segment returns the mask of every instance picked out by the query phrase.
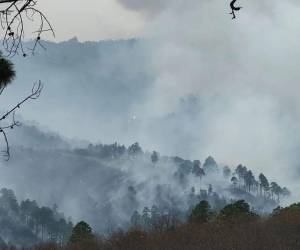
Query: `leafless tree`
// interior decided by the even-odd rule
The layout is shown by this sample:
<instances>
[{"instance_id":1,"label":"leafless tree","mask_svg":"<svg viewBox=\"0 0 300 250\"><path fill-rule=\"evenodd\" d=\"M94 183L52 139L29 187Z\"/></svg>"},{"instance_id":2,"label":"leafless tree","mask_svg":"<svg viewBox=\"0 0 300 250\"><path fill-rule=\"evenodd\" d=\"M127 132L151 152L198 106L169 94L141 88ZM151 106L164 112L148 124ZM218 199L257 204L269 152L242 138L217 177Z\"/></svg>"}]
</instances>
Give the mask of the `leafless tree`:
<instances>
[{"instance_id":1,"label":"leafless tree","mask_svg":"<svg viewBox=\"0 0 300 250\"><path fill-rule=\"evenodd\" d=\"M21 55L26 58L27 54L27 50L33 54L38 45L44 48L41 38L42 34L50 32L55 36L53 28L47 18L37 7L37 0L0 0L0 27L3 31L2 40L3 49L6 57L12 57L16 55ZM16 119L15 113L25 102L39 98L43 88L41 81L40 81L34 85L30 93L23 99L7 111L4 115L0 116L0 133L3 137L4 141L4 149L0 152L6 160L10 160L10 149L7 135L7 131L21 125ZM7 86L14 79L15 73L12 63L8 59L4 58L0 51L0 95L2 95L4 90ZM25 38L25 28L27 21L36 23L38 28L34 32L34 41L31 48L25 48L23 42Z\"/></svg>"},{"instance_id":2,"label":"leafless tree","mask_svg":"<svg viewBox=\"0 0 300 250\"><path fill-rule=\"evenodd\" d=\"M40 80L38 83L34 84L30 94L19 102L3 115L0 119L0 121L7 121L3 124L5 125L0 125L0 132L3 136L5 144L5 148L1 151L2 155L6 160L10 160L10 149L8 141L7 132L7 130L12 129L21 125L21 123L20 122L16 120L15 115L16 110L21 108L22 105L29 100L33 100L38 99L42 91L43 87L43 86ZM8 123L7 120L10 119Z\"/></svg>"},{"instance_id":3,"label":"leafless tree","mask_svg":"<svg viewBox=\"0 0 300 250\"><path fill-rule=\"evenodd\" d=\"M43 48L42 42L41 38L42 34L50 32L54 37L55 35L53 28L44 13L37 8L37 0L0 0L0 21L1 27L4 31L3 41L2 39L3 46L8 56L13 56L17 54L20 54L25 57L27 56L28 49L33 54L38 44ZM29 21L37 24L37 29L33 31L34 33L34 42L31 48L24 48L24 44L23 41L25 37L25 23Z\"/></svg>"}]
</instances>

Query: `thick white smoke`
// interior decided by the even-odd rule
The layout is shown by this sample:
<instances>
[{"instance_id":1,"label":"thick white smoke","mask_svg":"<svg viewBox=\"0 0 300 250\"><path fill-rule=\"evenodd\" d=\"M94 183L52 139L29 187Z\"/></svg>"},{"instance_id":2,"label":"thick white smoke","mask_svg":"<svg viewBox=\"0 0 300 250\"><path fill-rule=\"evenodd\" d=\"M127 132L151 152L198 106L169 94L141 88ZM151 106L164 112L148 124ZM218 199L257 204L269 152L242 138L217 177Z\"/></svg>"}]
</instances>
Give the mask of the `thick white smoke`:
<instances>
[{"instance_id":1,"label":"thick white smoke","mask_svg":"<svg viewBox=\"0 0 300 250\"><path fill-rule=\"evenodd\" d=\"M300 145L298 133L299 127L300 104L298 96L300 73L298 69L300 57L300 47L299 43L300 31L299 5L292 1L238 1L243 9L237 13L237 20L231 20L229 5L229 1L198 1L194 0L184 1L148 1L118 0L125 6L134 10L152 14L144 35L150 39L150 58L156 77L152 88L148 93L148 99L133 111L142 120L148 120L144 124L142 143L146 144L150 141L153 146L169 153L181 153L191 157L213 155L218 159L233 164L241 161L259 171L264 171L282 180L290 180L299 169L297 152ZM178 125L170 133L170 123L164 128L167 132L159 137L151 137L143 134L150 129L148 119L155 117L161 117L176 110L178 99L188 95L196 95L199 99L200 111L190 120L181 121L174 119ZM177 142L173 139L168 140L169 136L183 139ZM188 148L188 154L183 148Z\"/></svg>"},{"instance_id":2,"label":"thick white smoke","mask_svg":"<svg viewBox=\"0 0 300 250\"><path fill-rule=\"evenodd\" d=\"M299 5L294 1L237 1L244 8L237 13L237 20L232 20L230 14L229 1L200 1L194 0L150 1L118 0L122 5L141 13L145 18L147 24L143 35L146 39L139 41L137 47L110 43L98 45L104 47L98 54L97 46L72 42L59 45L48 45L48 52L41 52L45 57L35 57L34 71L27 70L30 61L17 64L18 83L11 87L8 94L1 100L7 103L15 98L15 94L26 79L27 84L39 78L46 82L45 91L38 105L33 104L23 110L25 118L38 120L42 124L67 136L109 143L116 141L129 145L137 141L146 149L159 151L163 154L176 155L193 159L203 159L209 155L213 156L219 161L235 166L242 163L258 173L262 171L272 178L289 187L296 183L293 190L300 190L297 181L300 172L298 153L300 147L299 126L300 119L299 86L300 72L298 68L300 57L299 43L300 31Z\"/></svg>"}]
</instances>

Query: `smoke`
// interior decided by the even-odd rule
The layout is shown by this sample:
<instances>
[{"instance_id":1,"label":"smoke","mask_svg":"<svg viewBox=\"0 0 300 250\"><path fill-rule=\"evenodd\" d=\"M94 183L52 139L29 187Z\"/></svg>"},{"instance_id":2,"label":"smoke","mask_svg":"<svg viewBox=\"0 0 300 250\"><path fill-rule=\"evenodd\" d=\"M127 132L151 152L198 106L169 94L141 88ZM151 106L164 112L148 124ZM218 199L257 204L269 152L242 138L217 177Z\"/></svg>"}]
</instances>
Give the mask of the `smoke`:
<instances>
[{"instance_id":1,"label":"smoke","mask_svg":"<svg viewBox=\"0 0 300 250\"><path fill-rule=\"evenodd\" d=\"M209 1L140 1L118 0L125 6L133 10L156 14L151 16L145 34L151 40L149 51L151 66L156 77L144 103L135 108L133 112L142 121L141 142L168 153L174 153L188 157L213 155L225 162L233 164L239 161L286 181L299 177L299 168L297 152L300 145L300 139L297 134L300 114L298 93L299 89L298 81L300 74L297 68L299 64L299 46L298 42L300 22L299 7L295 1L238 1L243 9L237 13L237 20L231 20L228 2ZM191 107L200 111L193 112L191 120L187 116L187 112L178 113L178 100L190 95L197 96L199 107ZM174 112L173 116L165 119L165 115ZM159 120L152 123L154 117ZM157 132L154 138L152 131Z\"/></svg>"},{"instance_id":2,"label":"smoke","mask_svg":"<svg viewBox=\"0 0 300 250\"><path fill-rule=\"evenodd\" d=\"M299 6L293 1L238 1L243 9L237 13L237 20L231 20L229 5L227 1L198 1L194 0L182 1L142 1L118 0L123 6L142 13L147 22L143 36L145 40L79 44L76 40L58 44L46 44L48 50L27 61L16 60L18 76L17 84L10 87L8 95L1 100L6 103L15 99L16 93L24 92L23 81L30 83L38 77L46 82L45 90L38 104L31 104L23 111L26 119L38 120L42 124L69 137L76 137L93 141L111 142L118 141L128 145L138 141L145 148L159 151L163 154L180 156L193 159L203 159L210 155L223 162L235 166L241 162L258 173L262 171L274 179L293 189L300 190L297 181L300 171L298 155L300 144L299 130L300 114L298 93L300 73L298 69L300 58L298 38L300 34Z\"/></svg>"},{"instance_id":3,"label":"smoke","mask_svg":"<svg viewBox=\"0 0 300 250\"><path fill-rule=\"evenodd\" d=\"M42 147L33 147L23 145L22 140L11 146L13 156L10 161L3 163L0 180L3 186L14 189L19 199L25 199L30 198L36 200L39 204L51 206L56 203L66 216L71 216L74 222L84 220L90 224L99 232L105 232L111 228L126 227L134 210L142 211L145 206L150 208L154 205L158 206L162 212L176 209L186 211L202 199L208 199L215 209L219 209L232 199L244 199L260 211L269 211L277 204L268 200L253 196L257 192L253 190L252 194L245 195L244 191L237 192L231 187L231 175L224 177L221 164L203 166L206 172L201 178L192 171L194 165L192 161L166 156L159 156L157 162L152 162L150 154L141 152L133 155L126 150L119 154L121 147L116 145L92 146L85 148L72 150L69 146L60 148L53 147L53 140L63 141L63 139L49 133L43 133L33 126L24 126L23 133L31 130L31 134L35 137L36 145L42 145ZM202 192L206 190L211 186L211 192L203 196Z\"/></svg>"},{"instance_id":4,"label":"smoke","mask_svg":"<svg viewBox=\"0 0 300 250\"><path fill-rule=\"evenodd\" d=\"M131 0L121 0L120 3L127 8L138 11L143 11L147 13L157 14L164 10L164 9L169 7L169 6L172 2L176 2L173 0L169 1L163 0L145 1Z\"/></svg>"}]
</instances>

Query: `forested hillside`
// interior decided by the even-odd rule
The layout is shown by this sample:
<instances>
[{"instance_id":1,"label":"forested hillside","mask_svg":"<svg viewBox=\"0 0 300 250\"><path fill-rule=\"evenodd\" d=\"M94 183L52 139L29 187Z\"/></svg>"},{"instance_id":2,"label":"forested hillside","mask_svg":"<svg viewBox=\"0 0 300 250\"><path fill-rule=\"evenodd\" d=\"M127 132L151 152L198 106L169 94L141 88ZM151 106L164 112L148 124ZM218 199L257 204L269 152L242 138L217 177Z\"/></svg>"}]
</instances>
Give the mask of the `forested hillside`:
<instances>
[{"instance_id":1,"label":"forested hillside","mask_svg":"<svg viewBox=\"0 0 300 250\"><path fill-rule=\"evenodd\" d=\"M96 0L79 1L0 0L0 250L300 250L300 170L299 151L300 147L299 48L300 27L299 6L295 0L210 1L200 0Z\"/></svg>"},{"instance_id":2,"label":"forested hillside","mask_svg":"<svg viewBox=\"0 0 300 250\"><path fill-rule=\"evenodd\" d=\"M29 248L33 250L54 250L58 249L73 250L137 250L144 249L155 250L159 249L168 250L178 249L183 250L215 250L228 249L259 250L270 249L274 250L291 249L299 249L300 245L298 239L300 215L300 204L296 203L284 208L278 207L270 214L263 216L257 214L251 210L249 205L243 200L239 200L225 206L219 211L213 210L207 201L202 201L195 205L189 213L188 220L185 222L178 221L176 216L170 218L166 216L150 221L151 228L144 228L139 225L134 225L128 230L119 229L107 235L98 235L86 222L82 221L75 225L73 229L68 243L61 246L55 242L45 242Z\"/></svg>"},{"instance_id":3,"label":"forested hillside","mask_svg":"<svg viewBox=\"0 0 300 250\"><path fill-rule=\"evenodd\" d=\"M63 213L59 212L56 205L51 208L43 206L39 206L36 201L27 199L19 202L17 199L13 190L2 188L0 191L0 247L11 244L19 246L30 246L45 241L54 241L60 244L66 243L68 240L72 231L73 225L71 221L66 219Z\"/></svg>"},{"instance_id":4,"label":"forested hillside","mask_svg":"<svg viewBox=\"0 0 300 250\"><path fill-rule=\"evenodd\" d=\"M119 228L129 228L133 222L147 224L139 219L150 220L152 211L158 215L178 215L181 221L185 221L191 208L201 200L207 200L216 212L233 200L245 199L249 203L254 211L261 214L272 211L281 201L290 195L290 191L279 183L273 182L271 177L267 177L262 173L255 173L248 167L238 164L234 166L227 166L223 164L218 164L216 160L210 156L203 160L195 159L188 160L175 156L164 156L155 151L149 152L145 150L137 143L127 146L115 143L110 145L101 144L84 147L71 146L56 134L44 133L34 126L28 127L24 124L19 131L32 131L43 141L43 147L31 147L19 141L11 146L11 152L14 157L8 162L4 162L1 170L0 181L4 187L12 188L20 199L29 198L37 200L39 204L50 206L57 204L59 208L75 221L85 220L98 232L106 232ZM66 147L52 147L54 139Z\"/></svg>"}]
</instances>

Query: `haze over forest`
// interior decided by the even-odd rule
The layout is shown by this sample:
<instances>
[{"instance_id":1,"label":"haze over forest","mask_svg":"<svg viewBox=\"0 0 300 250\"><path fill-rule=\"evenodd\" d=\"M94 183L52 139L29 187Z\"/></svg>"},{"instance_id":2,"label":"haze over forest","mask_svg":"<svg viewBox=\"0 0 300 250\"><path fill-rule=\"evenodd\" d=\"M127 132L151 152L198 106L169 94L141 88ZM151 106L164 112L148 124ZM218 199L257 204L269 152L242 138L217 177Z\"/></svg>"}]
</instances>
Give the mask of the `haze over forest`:
<instances>
[{"instance_id":1,"label":"haze over forest","mask_svg":"<svg viewBox=\"0 0 300 250\"><path fill-rule=\"evenodd\" d=\"M0 161L0 248L3 241L19 245L34 244L45 238L52 239L56 229L55 242L65 243L75 222L85 220L98 233L104 234L121 228L126 230L136 223L147 231L146 217L155 211L162 216L176 217L182 223L187 221L192 210L200 201L207 200L217 214L232 201L244 200L249 204L248 211L264 216L280 205L285 206L300 200L300 167L298 153L300 149L300 105L298 96L300 72L298 66L300 59L298 38L300 34L299 4L292 0L284 2L277 0L241 2L242 8L236 21L230 18L227 2L214 1L132 0L114 0L110 6L103 0L100 5L103 9L93 12L92 8L85 9L88 18L79 24L73 17L57 30L58 40L43 36L41 41L45 49L38 47L33 55L23 57L18 55L11 58L17 76L0 97L1 112L7 110L30 92L34 82L41 80L44 88L39 98L21 107L16 116L23 125L7 132L11 156L9 161ZM97 31L94 16L107 10ZM11 229L1 231L1 225L6 224L6 216ZM27 39L23 47L32 47L33 40ZM50 215L45 223L38 212ZM82 13L75 0L74 13ZM55 11L48 5L50 18ZM108 25L110 14L114 21ZM77 32L71 33L77 27Z\"/></svg>"},{"instance_id":2,"label":"haze over forest","mask_svg":"<svg viewBox=\"0 0 300 250\"><path fill-rule=\"evenodd\" d=\"M42 98L36 103L29 103L22 111L21 115L26 120L37 123L44 129L56 132L65 137L95 143L109 143L119 142L129 146L136 141L149 151L156 150L167 155L176 155L187 158L204 158L211 154L224 163L236 165L242 162L259 171L274 175L275 179L292 182L299 175L299 171L296 154L298 147L296 114L297 110L288 108L293 99L271 92L267 94L264 84L259 88L248 81L239 87L228 79L208 79L217 75L206 68L214 64L207 59L202 73L195 61L187 71L195 71L195 81L192 85L184 79L180 80L186 73L184 68L172 69L173 65L165 72L159 72L152 61L155 50L149 40L139 39L80 43L75 39L61 43L46 43L47 51L38 51L34 57L26 58L15 57L13 60L16 66L17 77L14 85L9 86L7 93L1 100L4 106L14 102L30 90L32 82L41 79L46 83ZM176 70L173 77L168 70ZM215 70L225 70L222 65ZM212 84L219 81L220 85ZM279 174L284 170L285 175ZM238 70L242 66L236 66ZM224 75L229 77L229 73Z\"/></svg>"}]
</instances>

